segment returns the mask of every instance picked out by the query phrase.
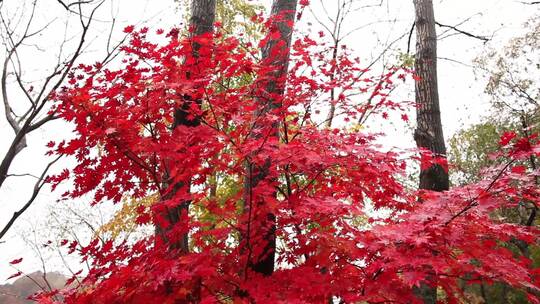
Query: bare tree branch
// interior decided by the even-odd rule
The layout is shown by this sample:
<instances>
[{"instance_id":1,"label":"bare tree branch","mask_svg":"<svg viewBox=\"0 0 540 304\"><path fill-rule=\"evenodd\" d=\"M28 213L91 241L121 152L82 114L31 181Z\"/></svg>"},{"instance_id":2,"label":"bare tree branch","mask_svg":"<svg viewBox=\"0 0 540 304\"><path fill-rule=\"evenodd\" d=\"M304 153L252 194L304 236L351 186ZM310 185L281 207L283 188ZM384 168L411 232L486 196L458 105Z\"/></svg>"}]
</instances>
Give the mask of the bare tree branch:
<instances>
[{"instance_id":1,"label":"bare tree branch","mask_svg":"<svg viewBox=\"0 0 540 304\"><path fill-rule=\"evenodd\" d=\"M0 97L5 111L4 115L15 135L5 153L0 159L0 189L8 177L27 176L31 174L8 174L13 161L20 151L26 147L26 139L28 134L42 127L47 123L58 118L54 112L48 113L52 93L56 92L64 83L74 65L90 43L87 38L91 25L96 21L95 16L97 11L106 0L87 0L68 3L61 0L56 0L72 14L76 14L81 26L81 32L72 38L67 38L68 24L66 20L66 28L56 63L40 83L36 84L37 90L24 79L23 58L19 57L24 47L35 47L28 42L33 37L39 34L51 25L57 18L51 17L51 21L35 30L34 25L38 19L36 15L39 10L36 7L39 0L31 0L31 9L23 3L17 10L16 15L12 12L6 14L4 3L0 0L0 31L6 57L0 63L0 86ZM0 240L5 235L15 222L33 203L45 183L44 179L51 166L58 160L58 158L49 163L41 173L41 177L35 176L37 180L32 189L30 198L10 219L0 232ZM111 43L112 32L116 21L113 19L111 30L108 34L106 55L102 62L104 64L108 63L117 55L118 47L125 41L126 37L119 43ZM69 55L65 55L65 44L75 38L73 51ZM23 103L16 100L21 95ZM18 94L13 94L10 90L16 90Z\"/></svg>"},{"instance_id":2,"label":"bare tree branch","mask_svg":"<svg viewBox=\"0 0 540 304\"><path fill-rule=\"evenodd\" d=\"M409 54L410 52L411 43L412 37L416 24L416 22L413 22L413 23L410 30L408 35L407 46L407 52L405 53Z\"/></svg>"},{"instance_id":3,"label":"bare tree branch","mask_svg":"<svg viewBox=\"0 0 540 304\"><path fill-rule=\"evenodd\" d=\"M45 179L46 175L53 164L57 162L61 158L59 155L57 158L50 162L42 172L41 176L38 179L34 185L33 191L30 199L26 202L24 206L13 214L11 218L8 222L0 232L0 239L2 239L12 226L15 222L32 204L41 190L44 185L46 184Z\"/></svg>"},{"instance_id":4,"label":"bare tree branch","mask_svg":"<svg viewBox=\"0 0 540 304\"><path fill-rule=\"evenodd\" d=\"M8 175L7 174L12 162L21 149L22 143L25 143L25 138L27 134L40 127L47 122L54 119L54 114L48 116L36 122L35 120L38 115L42 113L49 100L51 92L55 92L63 83L75 62L82 53L88 31L93 19L94 14L97 10L104 2L103 0L93 8L87 21L80 14L80 20L82 27L82 31L77 48L71 57L65 64L56 67L52 74L47 77L38 95L34 100L35 104L27 118L17 131L11 145L0 164L0 188ZM20 43L28 38L29 24ZM49 88L49 84L55 77L56 79L54 84ZM81 3L79 1L79 9L82 15Z\"/></svg>"},{"instance_id":5,"label":"bare tree branch","mask_svg":"<svg viewBox=\"0 0 540 304\"><path fill-rule=\"evenodd\" d=\"M473 34L457 28L456 26L452 26L439 23L440 22L435 22L435 24L441 27L448 28L453 30L459 33L467 36L473 38L478 39L484 41L484 43L489 41L491 39L486 37Z\"/></svg>"}]
</instances>

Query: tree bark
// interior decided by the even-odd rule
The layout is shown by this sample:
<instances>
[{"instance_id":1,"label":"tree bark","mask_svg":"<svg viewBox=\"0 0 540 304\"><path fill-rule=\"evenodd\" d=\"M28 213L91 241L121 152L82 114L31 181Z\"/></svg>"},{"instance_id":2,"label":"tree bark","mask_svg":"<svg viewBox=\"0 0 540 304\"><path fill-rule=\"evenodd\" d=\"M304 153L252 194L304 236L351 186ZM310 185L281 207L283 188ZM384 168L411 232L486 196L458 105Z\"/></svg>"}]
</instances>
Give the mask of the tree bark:
<instances>
[{"instance_id":1,"label":"tree bark","mask_svg":"<svg viewBox=\"0 0 540 304\"><path fill-rule=\"evenodd\" d=\"M191 5L191 11L190 26L192 29L192 35L197 36L214 31L213 30L213 26L215 21L216 7L216 0L192 0Z\"/></svg>"},{"instance_id":2,"label":"tree bark","mask_svg":"<svg viewBox=\"0 0 540 304\"><path fill-rule=\"evenodd\" d=\"M446 151L441 120L438 91L437 70L437 38L435 28L435 21L432 0L414 0L416 16L416 32L417 38L415 67L416 73L420 79L416 83L415 87L417 108L417 126L414 136L418 147L427 149L437 156L446 157ZM420 189L439 191L449 190L449 182L448 173L439 165L435 165L427 169L420 172Z\"/></svg>"},{"instance_id":3,"label":"tree bark","mask_svg":"<svg viewBox=\"0 0 540 304\"><path fill-rule=\"evenodd\" d=\"M417 111L417 126L414 136L418 147L427 149L437 156L446 157L446 151L441 120L438 91L437 70L437 39L436 35L434 14L432 0L414 0L416 16L416 31L417 39L415 63L415 67L416 73L420 79L415 84ZM420 189L439 191L449 190L449 182L448 173L439 165L435 165L427 169L420 172Z\"/></svg>"},{"instance_id":4,"label":"tree bark","mask_svg":"<svg viewBox=\"0 0 540 304\"><path fill-rule=\"evenodd\" d=\"M288 69L291 42L292 44L293 26L286 24L290 22L294 23L296 14L297 0L274 0L272 5L271 16L278 19L271 25L276 27L280 34L280 39L270 39L266 46L263 48L262 55L263 61L269 61L269 64L279 68L274 71L275 81L270 81L267 85L267 93L283 94L284 90L285 82L279 80L279 78L286 74ZM277 48L280 43L284 42L284 43L279 50L278 54L275 58L271 58L271 52ZM281 105L271 101L272 107L278 107Z\"/></svg>"},{"instance_id":5,"label":"tree bark","mask_svg":"<svg viewBox=\"0 0 540 304\"><path fill-rule=\"evenodd\" d=\"M196 37L213 31L213 25L215 21L216 0L191 0L191 15L190 22L191 38ZM200 107L202 100L196 96L183 95L179 97L183 100L181 107L177 109L174 114L173 130L179 126L196 127L201 124L200 117L196 116L189 120L189 112L192 103L196 102ZM169 222L170 227L179 222L183 214L189 212L189 206L192 201L182 201L175 207L168 210L165 217ZM189 242L188 233L181 235L176 242L170 242L169 247L173 249L177 249L184 253L189 253ZM173 198L182 188L186 191L190 191L190 187L183 183L177 183L169 194L163 199L168 199ZM159 234L167 241L166 232L171 229L158 226L155 231ZM192 54L194 58L199 58L199 51L202 46L197 43L193 43L193 49ZM168 176L165 179L165 189L169 185L172 177ZM188 79L195 75L186 75ZM190 183L190 181L185 181L185 183Z\"/></svg>"},{"instance_id":6,"label":"tree bark","mask_svg":"<svg viewBox=\"0 0 540 304\"><path fill-rule=\"evenodd\" d=\"M446 158L446 151L441 120L439 101L437 74L437 40L433 4L432 0L414 0L415 13L416 35L417 40L416 45L415 68L416 73L419 78L415 85L415 96L417 107L417 127L414 134L414 138L418 148L423 148L428 150L436 156ZM419 189L444 191L449 189L449 177L446 169L437 164L420 171ZM422 285L414 291L426 303L436 303L436 288L429 287L427 283ZM427 276L426 281L433 280Z\"/></svg>"},{"instance_id":7,"label":"tree bark","mask_svg":"<svg viewBox=\"0 0 540 304\"><path fill-rule=\"evenodd\" d=\"M244 182L244 191L245 213L250 215L248 219L248 228L244 236L244 240L247 244L248 256L247 268L262 275L269 276L274 272L275 266L276 234L276 218L263 199L251 196L252 191L260 182L268 177L272 159L267 159L263 165L259 166L249 161L246 165L246 176ZM285 83L284 77L288 70L289 57L293 31L293 26L286 23L294 24L297 4L297 0L273 0L271 12L271 18L275 18L270 28L277 30L280 34L278 39L270 39L262 51L262 59L264 63L274 68L266 78L271 80L264 84L266 94L259 99L259 108L256 116L262 116L272 110L281 107L281 101L274 97L284 95ZM279 137L278 124L272 126L271 136ZM251 256L251 252L263 252L257 256ZM254 130L263 127L255 125ZM254 241L254 236L257 236L257 241Z\"/></svg>"}]
</instances>

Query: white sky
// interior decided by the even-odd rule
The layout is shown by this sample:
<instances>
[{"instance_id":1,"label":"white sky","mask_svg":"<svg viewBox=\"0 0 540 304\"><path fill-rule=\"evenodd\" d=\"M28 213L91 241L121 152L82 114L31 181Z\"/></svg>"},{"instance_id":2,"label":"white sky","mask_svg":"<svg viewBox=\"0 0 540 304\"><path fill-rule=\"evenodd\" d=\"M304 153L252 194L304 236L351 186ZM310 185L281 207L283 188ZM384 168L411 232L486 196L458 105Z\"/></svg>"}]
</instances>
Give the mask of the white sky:
<instances>
[{"instance_id":1,"label":"white sky","mask_svg":"<svg viewBox=\"0 0 540 304\"><path fill-rule=\"evenodd\" d=\"M474 58L479 55L485 46L480 41L459 35L439 40L439 57L461 61L464 65L443 59L439 61L439 83L441 107L444 131L447 138L464 125L476 122L488 111L489 98L483 94L485 79L475 79L473 71L469 65ZM486 36L494 35L491 45L500 46L520 29L521 24L538 11L535 6L528 6L513 0L434 0L436 19L442 24L455 25L471 16L471 20L458 27L464 30ZM380 41L391 41L409 30L414 19L412 0L385 0L383 7L358 12L350 16L349 23L352 28L380 20L396 20L367 27L348 38L346 44L357 51L363 59L378 53ZM106 28L112 15L116 16L117 30L114 37L120 37L121 30L126 25L143 23L156 28L167 28L177 24L181 13L176 10L173 0L115 0L112 6L109 2L99 10L98 19L104 21L96 23L102 32L93 34L96 45L89 48L85 60L90 62L100 55L97 51L107 36ZM19 221L0 245L0 284L14 271L8 265L8 261L20 257L24 258L21 268L27 271L39 270L39 260L21 238L21 234L31 237L32 226L42 231L48 212L56 207L55 202L61 192L51 193L45 188L35 203ZM51 139L58 139L69 135L64 124L56 122L32 135L28 140L29 147L17 157L10 173L37 173L46 163L43 146ZM57 22L36 41L42 49L28 47L23 55L28 59L28 79L40 79L43 68L50 65L56 53L58 41L64 37L57 34L65 29L61 22ZM0 191L0 228L10 218L13 212L19 209L26 200L33 182L33 178L11 178ZM387 124L381 125L390 136L389 141L397 146L406 147L414 145L413 139L401 122L392 127ZM44 2L37 20L43 21L56 13L63 17L62 8L52 0ZM0 120L0 156L4 154L13 135L3 116ZM394 99L412 100L414 96L413 87L400 91L400 96ZM328 10L337 4L337 0L323 0ZM317 3L321 0L312 0L317 16L323 14ZM395 44L395 48L406 49L406 39ZM3 1L15 7L24 1ZM72 21L69 32L75 34L78 29ZM37 242L44 242L48 240L36 233ZM365 0L366 3L378 3L380 0ZM56 168L66 167L69 163L61 163ZM53 261L51 271L59 261ZM76 203L83 206L85 201Z\"/></svg>"}]
</instances>

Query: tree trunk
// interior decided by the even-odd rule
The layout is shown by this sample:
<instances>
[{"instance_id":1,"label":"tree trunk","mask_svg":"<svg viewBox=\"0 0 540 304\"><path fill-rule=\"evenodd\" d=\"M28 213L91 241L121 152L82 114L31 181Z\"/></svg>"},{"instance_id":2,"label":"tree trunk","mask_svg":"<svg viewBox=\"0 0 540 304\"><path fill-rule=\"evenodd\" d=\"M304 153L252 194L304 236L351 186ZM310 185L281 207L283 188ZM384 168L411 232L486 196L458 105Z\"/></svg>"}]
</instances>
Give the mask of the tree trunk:
<instances>
[{"instance_id":1,"label":"tree trunk","mask_svg":"<svg viewBox=\"0 0 540 304\"><path fill-rule=\"evenodd\" d=\"M420 79L416 83L415 87L417 108L417 128L414 135L418 147L427 149L437 156L446 157L446 151L441 120L439 101L437 78L437 39L436 35L434 14L432 0L414 0L416 15L416 24L417 46L415 61L415 70ZM448 173L439 165L435 165L427 169L420 172L420 189L439 191L449 190L449 184Z\"/></svg>"},{"instance_id":2,"label":"tree trunk","mask_svg":"<svg viewBox=\"0 0 540 304\"><path fill-rule=\"evenodd\" d=\"M244 191L245 213L249 214L248 221L248 228L244 236L248 253L247 268L258 273L268 276L274 272L274 266L276 243L275 229L276 230L275 216L265 203L263 199L252 196L252 190L263 180L267 178L272 161L268 158L263 165L259 166L249 161L246 165L246 176L244 182ZM296 12L297 0L273 0L271 12L271 18L277 18L271 25L271 29L277 30L280 34L278 39L270 39L262 51L262 59L264 63L275 68L266 79L271 79L264 84L266 96L259 97L259 108L256 116L262 116L272 110L281 107L281 101L276 98L284 93L285 82L283 77L287 74L293 27L286 23L294 23ZM279 137L278 124L273 124L270 136ZM252 256L252 252L262 252L257 256ZM256 125L254 129L258 129L262 127Z\"/></svg>"},{"instance_id":3,"label":"tree trunk","mask_svg":"<svg viewBox=\"0 0 540 304\"><path fill-rule=\"evenodd\" d=\"M215 21L216 0L191 0L191 16L190 23L191 37L196 37L213 31L213 25ZM192 102L196 102L200 107L202 100L196 96L183 95L180 97L183 101L182 106L175 111L174 116L173 130L179 126L196 127L201 124L200 117L195 116L194 118L188 119ZM179 222L183 213L188 213L191 201L182 201L175 207L167 210L166 219L169 221L170 227ZM178 238L178 240L170 243L169 247L173 249L178 249L183 253L189 252L189 243L188 234L187 232ZM186 191L190 191L189 185L185 187L185 183L177 183L173 188L171 192L163 199L169 199L173 197L182 189ZM194 42L192 55L197 59L199 56L199 51L202 46ZM167 241L166 233L169 229L157 226L155 231L162 236ZM169 187L172 177L165 177L166 183L165 187ZM187 78L193 77L193 75L187 75ZM186 181L188 184L190 181Z\"/></svg>"},{"instance_id":4,"label":"tree trunk","mask_svg":"<svg viewBox=\"0 0 540 304\"><path fill-rule=\"evenodd\" d=\"M288 70L289 57L290 53L290 47L292 42L293 26L288 25L287 22L294 22L296 13L297 0L274 0L272 5L271 16L278 19L270 27L276 27L280 34L280 39L270 39L267 44L263 49L262 54L263 61L267 61L269 64L279 68L275 70L274 76L276 80L270 81L267 85L267 92L271 94L283 94L285 84L283 81L279 81L279 78L286 74ZM271 52L276 49L281 42L285 42L277 54L278 54L275 58L271 58ZM270 103L275 107L281 106L275 102Z\"/></svg>"},{"instance_id":5,"label":"tree trunk","mask_svg":"<svg viewBox=\"0 0 540 304\"><path fill-rule=\"evenodd\" d=\"M216 0L192 0L191 5L191 13L190 26L192 29L192 35L197 36L214 31L213 30L213 26L215 21L216 7Z\"/></svg>"},{"instance_id":6,"label":"tree trunk","mask_svg":"<svg viewBox=\"0 0 540 304\"><path fill-rule=\"evenodd\" d=\"M428 150L438 157L446 157L446 151L441 120L437 79L437 40L434 13L432 0L414 0L416 32L416 45L415 68L418 79L415 85L415 97L417 105L417 127L414 136L418 148L423 148ZM436 191L444 191L449 189L449 178L446 169L439 165L434 165L424 170L421 170L420 175L419 188ZM436 303L436 289L424 284L416 290L416 294L423 299L424 303ZM432 280L428 276L427 281Z\"/></svg>"}]
</instances>

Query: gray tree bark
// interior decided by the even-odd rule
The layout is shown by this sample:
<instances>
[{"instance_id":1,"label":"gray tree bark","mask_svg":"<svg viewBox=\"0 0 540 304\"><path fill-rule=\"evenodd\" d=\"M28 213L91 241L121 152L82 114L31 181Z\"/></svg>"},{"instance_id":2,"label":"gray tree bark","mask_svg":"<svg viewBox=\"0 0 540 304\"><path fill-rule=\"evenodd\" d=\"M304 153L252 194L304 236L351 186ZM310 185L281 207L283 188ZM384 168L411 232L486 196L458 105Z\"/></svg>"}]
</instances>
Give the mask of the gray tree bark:
<instances>
[{"instance_id":1,"label":"gray tree bark","mask_svg":"<svg viewBox=\"0 0 540 304\"><path fill-rule=\"evenodd\" d=\"M192 0L191 5L191 14L190 25L193 30L192 35L196 36L211 32L213 31L213 25L215 21L216 7L216 0Z\"/></svg>"},{"instance_id":2,"label":"gray tree bark","mask_svg":"<svg viewBox=\"0 0 540 304\"><path fill-rule=\"evenodd\" d=\"M268 208L263 200L251 196L252 190L258 183L267 178L272 161L268 158L263 166L258 166L248 161L246 165L246 175L244 183L244 191L245 213L254 215L247 220L257 224L249 227L244 236L244 241L247 242L248 258L247 267L253 271L267 276L273 274L275 267L274 262L275 258L276 242L275 229L276 231L275 216ZM282 77L287 73L293 31L293 27L287 25L288 21L294 23L296 14L297 0L273 0L271 12L271 17L278 18L272 25L280 34L278 39L270 39L262 51L262 61L275 68L268 76L270 80L265 85L266 96L261 96L257 116L262 116L272 110L280 107L282 103L271 96L284 95L285 82ZM262 249L262 253L258 256L251 256L251 252L254 247ZM279 136L278 124L272 126L272 136ZM263 126L255 126L255 130ZM257 236L257 241L254 241L254 236ZM272 58L272 54L278 54Z\"/></svg>"},{"instance_id":3,"label":"gray tree bark","mask_svg":"<svg viewBox=\"0 0 540 304\"><path fill-rule=\"evenodd\" d=\"M417 105L417 127L414 136L418 148L424 148L430 151L435 155L441 157L446 157L446 151L441 120L439 101L437 74L437 39L433 4L432 0L414 0L416 32L416 46L415 67L416 73L420 79L415 83L415 97ZM449 177L444 168L439 165L434 165L424 170L421 170L420 175L419 188L436 191L444 191L449 189ZM436 303L436 288L429 287L427 283L422 285L414 291L425 303ZM426 282L434 279L428 276Z\"/></svg>"},{"instance_id":4,"label":"gray tree bark","mask_svg":"<svg viewBox=\"0 0 540 304\"><path fill-rule=\"evenodd\" d=\"M437 74L437 40L433 7L432 0L414 0L415 11L416 15L416 35L417 39L416 48L415 67L416 73L420 78L415 85L417 109L417 126L414 136L418 147L427 149L437 156L446 157L446 151L441 120L439 101ZM439 165L435 165L430 168L420 172L420 189L439 191L449 190L449 184L448 173Z\"/></svg>"}]
</instances>

